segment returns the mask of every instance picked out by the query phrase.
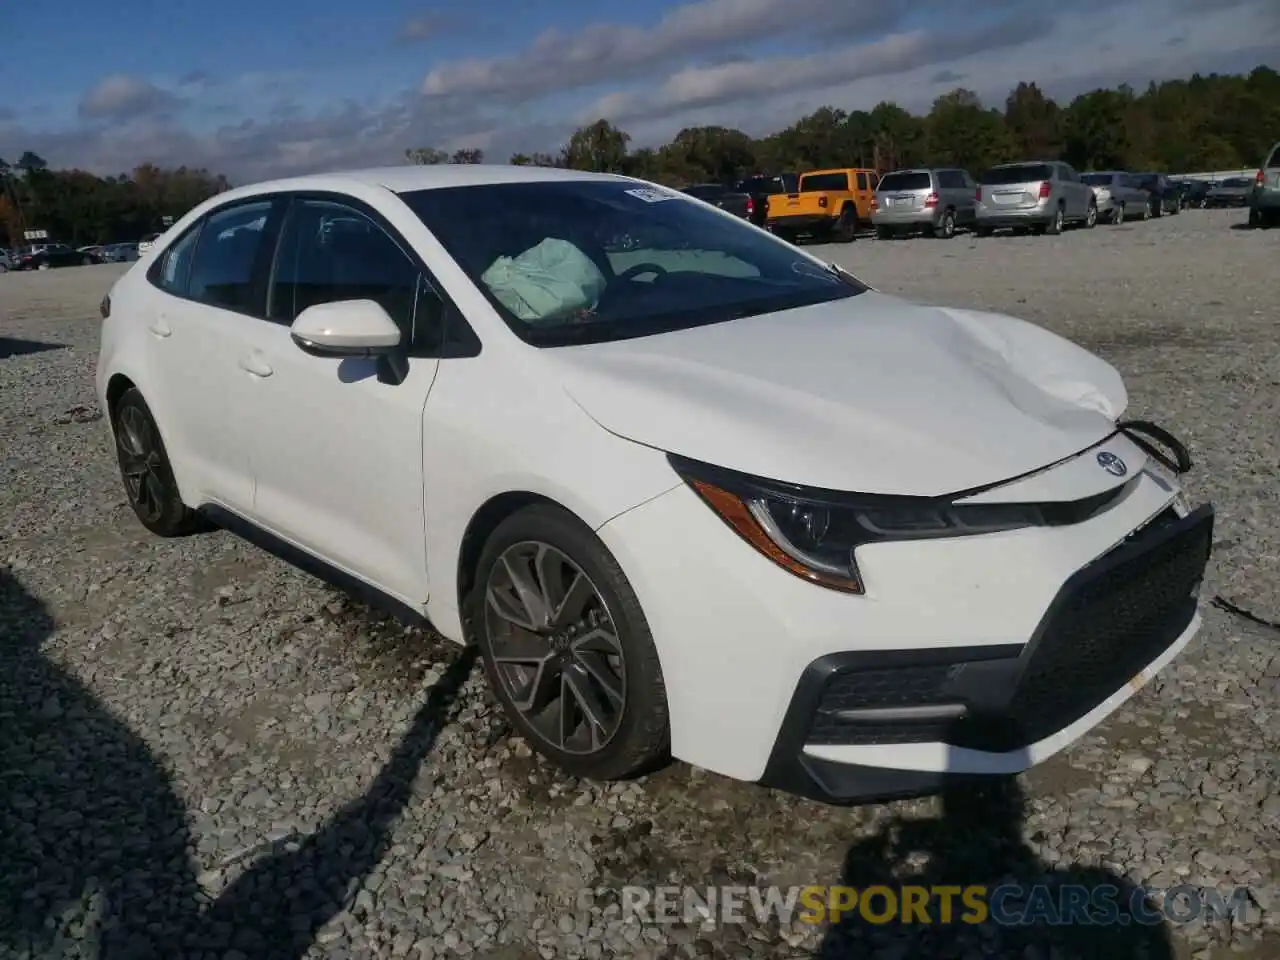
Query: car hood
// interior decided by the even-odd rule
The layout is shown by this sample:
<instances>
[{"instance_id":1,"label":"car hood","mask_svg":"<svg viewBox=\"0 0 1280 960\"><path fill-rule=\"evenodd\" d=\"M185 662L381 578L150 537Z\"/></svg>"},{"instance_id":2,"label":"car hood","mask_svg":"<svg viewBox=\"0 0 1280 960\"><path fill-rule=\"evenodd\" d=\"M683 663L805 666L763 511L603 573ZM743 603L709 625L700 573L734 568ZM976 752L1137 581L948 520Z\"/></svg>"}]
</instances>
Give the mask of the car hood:
<instances>
[{"instance_id":1,"label":"car hood","mask_svg":"<svg viewBox=\"0 0 1280 960\"><path fill-rule=\"evenodd\" d=\"M1128 400L1120 375L1106 361L1035 325L998 314L919 306L872 291L846 300L623 341L548 350L547 355L571 398L609 432L668 452L771 479L836 490L926 496L963 492L1027 474L1076 454L1110 436Z\"/></svg>"}]
</instances>

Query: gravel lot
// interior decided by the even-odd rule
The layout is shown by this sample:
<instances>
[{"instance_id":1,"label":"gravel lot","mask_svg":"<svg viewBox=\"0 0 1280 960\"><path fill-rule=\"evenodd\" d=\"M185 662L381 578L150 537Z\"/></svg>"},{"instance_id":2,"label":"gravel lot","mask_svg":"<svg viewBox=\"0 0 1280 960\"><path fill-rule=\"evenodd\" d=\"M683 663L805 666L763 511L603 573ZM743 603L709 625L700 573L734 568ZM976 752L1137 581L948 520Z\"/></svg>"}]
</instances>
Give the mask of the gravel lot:
<instances>
[{"instance_id":1,"label":"gravel lot","mask_svg":"<svg viewBox=\"0 0 1280 960\"><path fill-rule=\"evenodd\" d=\"M637 783L606 787L574 781L546 768L507 732L468 657L446 643L390 622L222 532L167 543L146 535L127 508L93 392L98 300L120 267L103 266L0 276L0 852L0 957L531 957L897 957L1280 957L1280 630L1207 604L1205 630L1171 668L1093 735L998 794L834 810L677 765ZM1189 211L1178 217L1050 237L859 242L821 249L878 288L927 301L1013 312L1101 352L1126 374L1135 415L1158 420L1186 439L1196 461L1192 493L1218 505L1217 549L1206 591L1266 621L1280 621L1280 285L1280 232L1239 231L1240 211ZM744 925L707 930L622 924L607 894L586 910L577 890L631 884L864 884L910 875L931 882L1067 881L1252 888L1249 919L1151 929L842 926L834 930Z\"/></svg>"}]
</instances>

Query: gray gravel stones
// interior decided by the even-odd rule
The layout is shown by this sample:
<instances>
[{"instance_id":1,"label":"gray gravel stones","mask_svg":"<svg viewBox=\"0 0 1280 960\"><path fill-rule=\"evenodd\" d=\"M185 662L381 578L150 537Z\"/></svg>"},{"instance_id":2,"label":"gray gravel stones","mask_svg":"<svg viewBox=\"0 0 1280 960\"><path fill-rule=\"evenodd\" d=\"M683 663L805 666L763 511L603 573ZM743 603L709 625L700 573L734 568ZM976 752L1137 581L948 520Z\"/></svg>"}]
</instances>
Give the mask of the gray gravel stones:
<instances>
[{"instance_id":1,"label":"gray gravel stones","mask_svg":"<svg viewBox=\"0 0 1280 960\"><path fill-rule=\"evenodd\" d=\"M0 277L0 784L0 957L463 957L511 960L539 957L1005 957L1280 956L1280 632L1207 605L1202 636L1160 677L1100 729L1019 781L1022 789L843 810L827 808L677 765L634 784L579 783L544 766L509 731L463 651L377 615L222 532L166 542L147 536L126 508L92 389L98 300L119 267L103 266ZM1218 545L1207 590L1265 619L1280 620L1280 430L1280 317L1275 278L1280 232L1234 231L1238 213L1189 211L1175 218L1051 237L864 242L822 250L885 292L1021 315L1101 352L1126 374L1135 415L1159 420L1187 440L1196 461L1192 492L1219 507ZM616 889L629 885L896 883L899 879L995 884L1005 880L1251 888L1253 903L1244 923L1202 922L1157 930L841 925L642 926L621 916Z\"/></svg>"}]
</instances>

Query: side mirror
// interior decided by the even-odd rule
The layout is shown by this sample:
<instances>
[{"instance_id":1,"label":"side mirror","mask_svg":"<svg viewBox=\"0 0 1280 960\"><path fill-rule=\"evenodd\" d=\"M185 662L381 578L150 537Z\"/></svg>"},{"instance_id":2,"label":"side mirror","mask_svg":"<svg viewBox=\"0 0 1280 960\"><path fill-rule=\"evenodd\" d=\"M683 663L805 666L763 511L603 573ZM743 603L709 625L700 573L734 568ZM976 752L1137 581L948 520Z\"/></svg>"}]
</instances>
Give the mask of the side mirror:
<instances>
[{"instance_id":1,"label":"side mirror","mask_svg":"<svg viewBox=\"0 0 1280 960\"><path fill-rule=\"evenodd\" d=\"M318 304L304 309L296 318L291 327L291 336L300 349L315 356L335 358L383 356L400 348L402 337L401 330L382 306L373 300L348 300Z\"/></svg>"}]
</instances>

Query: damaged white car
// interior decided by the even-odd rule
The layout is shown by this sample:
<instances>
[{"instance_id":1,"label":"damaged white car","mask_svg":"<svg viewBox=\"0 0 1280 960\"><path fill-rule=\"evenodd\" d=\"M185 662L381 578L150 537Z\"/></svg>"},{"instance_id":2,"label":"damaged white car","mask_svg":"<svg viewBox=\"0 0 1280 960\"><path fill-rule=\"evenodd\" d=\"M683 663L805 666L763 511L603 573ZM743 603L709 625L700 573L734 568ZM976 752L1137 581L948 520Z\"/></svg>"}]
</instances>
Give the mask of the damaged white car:
<instances>
[{"instance_id":1,"label":"damaged white car","mask_svg":"<svg viewBox=\"0 0 1280 960\"><path fill-rule=\"evenodd\" d=\"M1009 316L918 306L884 294L738 218L692 198L629 178L548 169L462 165L387 169L273 182L222 193L188 214L104 298L98 382L127 492L140 521L160 536L189 532L208 518L478 650L513 726L534 748L577 775L607 779L635 775L673 756L718 772L838 803L934 792L951 776L1010 775L1053 755L1103 719L1178 654L1198 629L1197 594L1211 546L1213 510L1185 504L1176 476L1190 466L1185 447L1155 424L1123 422L1127 392L1113 367L1059 337Z\"/></svg>"}]
</instances>

